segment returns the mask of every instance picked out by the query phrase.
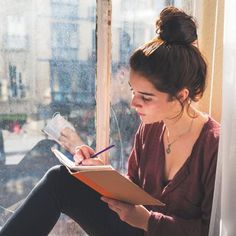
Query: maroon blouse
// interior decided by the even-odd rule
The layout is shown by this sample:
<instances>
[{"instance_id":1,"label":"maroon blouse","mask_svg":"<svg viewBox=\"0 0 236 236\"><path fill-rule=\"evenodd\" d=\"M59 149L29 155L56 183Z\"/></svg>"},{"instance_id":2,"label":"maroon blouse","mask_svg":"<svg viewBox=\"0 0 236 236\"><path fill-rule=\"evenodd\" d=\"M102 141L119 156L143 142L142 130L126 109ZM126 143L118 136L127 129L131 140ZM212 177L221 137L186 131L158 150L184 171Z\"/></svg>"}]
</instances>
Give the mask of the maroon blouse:
<instances>
[{"instance_id":1,"label":"maroon blouse","mask_svg":"<svg viewBox=\"0 0 236 236\"><path fill-rule=\"evenodd\" d=\"M147 192L167 205L163 207L153 206L146 206L151 212L151 216L148 223L148 231L145 235L152 236L182 236L186 235L193 236L207 236L208 234L211 211L214 187L218 148L220 129L220 125L210 117L207 123L205 123L199 136L193 147L191 155L176 174L170 183L165 183L164 173L165 157L163 137L165 127L163 123L145 124L141 124L136 134L134 147L129 158L128 175L131 180L143 188Z\"/></svg>"}]
</instances>

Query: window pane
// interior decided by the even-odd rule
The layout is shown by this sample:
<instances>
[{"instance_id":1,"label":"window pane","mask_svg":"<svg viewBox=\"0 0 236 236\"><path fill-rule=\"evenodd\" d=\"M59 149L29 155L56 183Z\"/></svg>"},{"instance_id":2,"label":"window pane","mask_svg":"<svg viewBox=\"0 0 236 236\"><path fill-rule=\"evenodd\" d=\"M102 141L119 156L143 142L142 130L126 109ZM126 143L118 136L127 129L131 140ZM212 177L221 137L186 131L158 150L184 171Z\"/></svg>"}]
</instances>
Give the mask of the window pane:
<instances>
[{"instance_id":1,"label":"window pane","mask_svg":"<svg viewBox=\"0 0 236 236\"><path fill-rule=\"evenodd\" d=\"M112 64L112 77L111 92L112 96L111 107L111 117L110 121L111 131L111 141L109 142L116 144L116 149L111 151L111 161L114 166L124 172L126 172L127 166L127 159L132 147L134 135L140 122L139 118L134 110L130 109L131 91L130 93L128 84L129 76L129 72L128 63L129 57L133 50L155 36L155 21L161 10L168 5L175 5L184 9L190 12L193 10L193 0L165 1L158 0L154 1L150 0L113 0L112 13Z\"/></svg>"},{"instance_id":2,"label":"window pane","mask_svg":"<svg viewBox=\"0 0 236 236\"><path fill-rule=\"evenodd\" d=\"M55 142L46 139L41 130L54 113L58 112L71 122L72 122L84 141L95 148L96 142L95 137L96 133L95 126L95 107L96 51L95 40L96 24L96 0L42 0L23 1L14 0L10 1L1 1L0 8L0 132L0 227L5 222L22 201L43 174L52 166L58 163L51 153L50 148ZM57 223L63 227L54 229L54 235L77 235L80 230L77 226L73 228L73 232L66 232L67 228L63 223ZM67 219L62 215L62 222ZM33 151L27 152L34 147Z\"/></svg>"}]
</instances>

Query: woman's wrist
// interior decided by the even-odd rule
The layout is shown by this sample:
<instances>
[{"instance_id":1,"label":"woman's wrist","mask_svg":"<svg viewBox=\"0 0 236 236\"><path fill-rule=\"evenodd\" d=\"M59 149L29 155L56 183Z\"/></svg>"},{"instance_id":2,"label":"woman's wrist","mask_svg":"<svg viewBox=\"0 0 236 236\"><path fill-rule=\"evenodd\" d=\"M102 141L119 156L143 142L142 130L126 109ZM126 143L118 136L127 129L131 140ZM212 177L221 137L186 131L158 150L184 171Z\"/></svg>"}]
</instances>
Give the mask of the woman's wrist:
<instances>
[{"instance_id":1,"label":"woman's wrist","mask_svg":"<svg viewBox=\"0 0 236 236\"><path fill-rule=\"evenodd\" d=\"M149 219L151 216L151 212L147 210L144 217L143 224L143 225L142 229L147 232L148 230Z\"/></svg>"}]
</instances>

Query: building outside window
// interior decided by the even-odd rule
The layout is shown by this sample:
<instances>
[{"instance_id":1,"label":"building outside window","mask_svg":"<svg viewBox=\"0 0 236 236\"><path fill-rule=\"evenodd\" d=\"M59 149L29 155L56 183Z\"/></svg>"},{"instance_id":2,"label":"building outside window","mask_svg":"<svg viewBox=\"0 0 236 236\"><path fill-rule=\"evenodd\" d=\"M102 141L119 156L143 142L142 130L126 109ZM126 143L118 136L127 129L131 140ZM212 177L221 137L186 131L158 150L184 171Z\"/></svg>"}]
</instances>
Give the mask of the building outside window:
<instances>
[{"instance_id":1,"label":"building outside window","mask_svg":"<svg viewBox=\"0 0 236 236\"><path fill-rule=\"evenodd\" d=\"M25 20L24 16L16 15L9 15L11 16L7 16L6 21L7 19L7 31L5 35L4 34L4 39L5 49L8 50L27 50L28 44L28 37L26 33L26 27Z\"/></svg>"},{"instance_id":2,"label":"building outside window","mask_svg":"<svg viewBox=\"0 0 236 236\"><path fill-rule=\"evenodd\" d=\"M51 2L52 12L52 16L53 18L66 19L77 19L78 17L78 2L77 0L71 1L62 1L52 0Z\"/></svg>"},{"instance_id":3,"label":"building outside window","mask_svg":"<svg viewBox=\"0 0 236 236\"><path fill-rule=\"evenodd\" d=\"M78 29L78 25L76 24L66 23L68 24L62 23L53 23L52 26L52 55L53 59L77 60L77 55L79 40Z\"/></svg>"}]
</instances>

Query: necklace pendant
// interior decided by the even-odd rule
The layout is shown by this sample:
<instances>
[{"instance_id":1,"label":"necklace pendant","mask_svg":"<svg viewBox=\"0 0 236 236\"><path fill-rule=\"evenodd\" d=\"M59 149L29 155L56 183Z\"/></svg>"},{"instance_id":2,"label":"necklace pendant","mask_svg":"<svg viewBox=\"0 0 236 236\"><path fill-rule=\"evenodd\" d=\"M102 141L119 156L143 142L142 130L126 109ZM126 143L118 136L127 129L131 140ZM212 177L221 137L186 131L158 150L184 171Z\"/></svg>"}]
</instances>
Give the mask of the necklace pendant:
<instances>
[{"instance_id":1,"label":"necklace pendant","mask_svg":"<svg viewBox=\"0 0 236 236\"><path fill-rule=\"evenodd\" d=\"M168 144L168 147L166 149L166 153L169 154L170 154L171 151L170 146L172 145Z\"/></svg>"}]
</instances>

